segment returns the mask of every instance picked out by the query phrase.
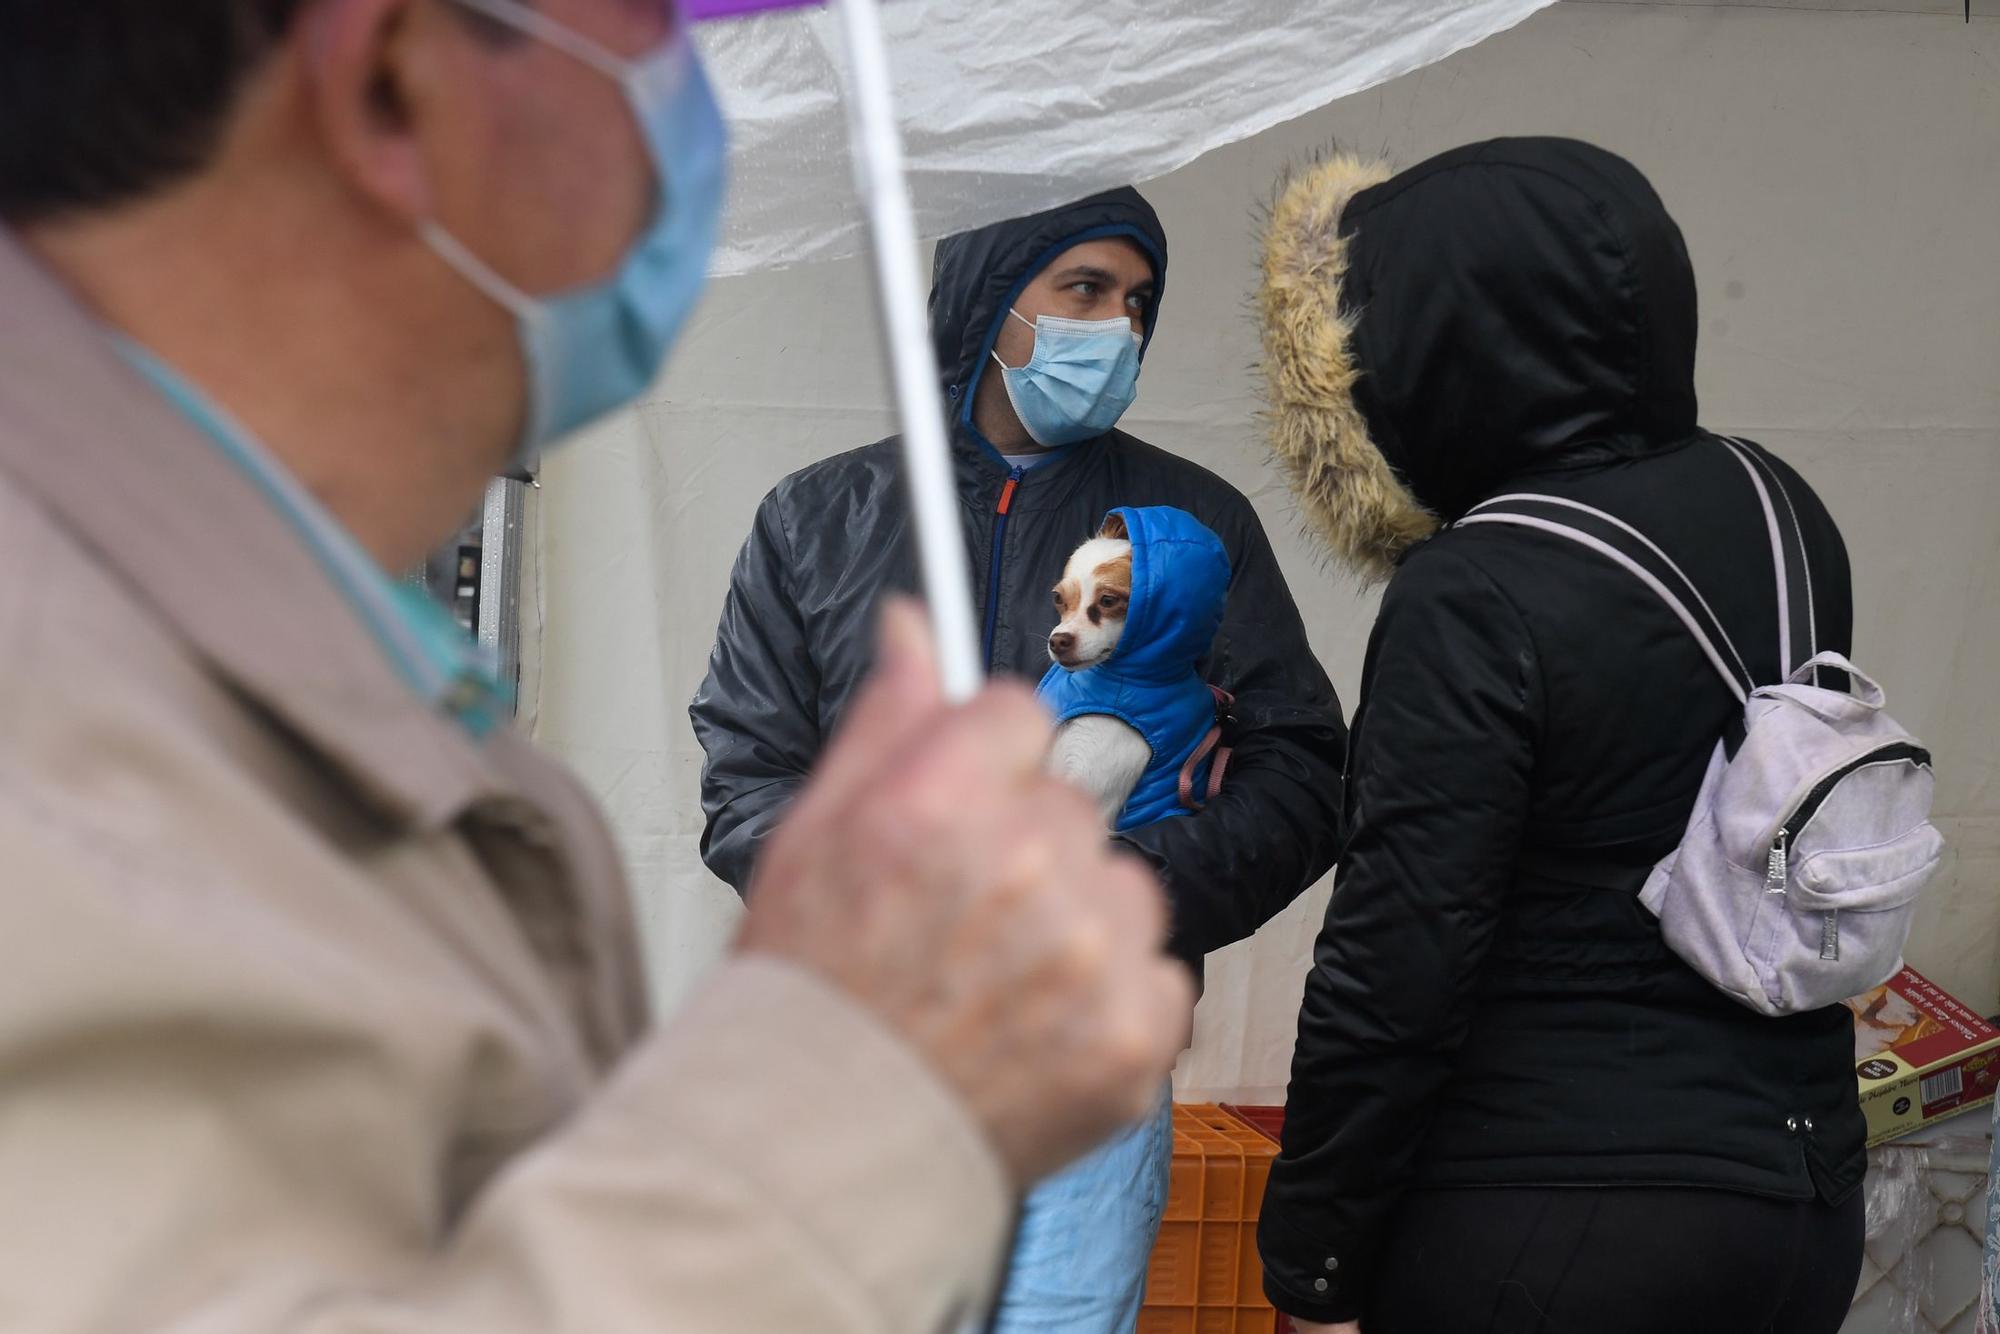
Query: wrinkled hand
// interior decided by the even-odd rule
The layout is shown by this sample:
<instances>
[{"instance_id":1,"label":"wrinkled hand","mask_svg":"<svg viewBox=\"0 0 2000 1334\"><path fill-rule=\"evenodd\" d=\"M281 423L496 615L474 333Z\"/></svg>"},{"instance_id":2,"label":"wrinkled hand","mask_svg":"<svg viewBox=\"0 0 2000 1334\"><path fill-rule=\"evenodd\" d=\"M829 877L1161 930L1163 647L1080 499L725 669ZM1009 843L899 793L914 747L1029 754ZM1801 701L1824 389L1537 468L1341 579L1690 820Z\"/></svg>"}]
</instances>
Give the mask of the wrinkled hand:
<instances>
[{"instance_id":1,"label":"wrinkled hand","mask_svg":"<svg viewBox=\"0 0 2000 1334\"><path fill-rule=\"evenodd\" d=\"M877 666L807 788L762 857L739 948L782 957L819 974L902 1035L959 1094L1023 1186L1062 1165L1150 1108L1178 1053L1194 998L1188 971L1161 953L1167 927L1163 895L1141 862L1111 850L1091 802L1043 772L1051 727L1039 704L1020 686L995 685L961 708L942 704L924 620L908 603L886 609Z\"/></svg>"}]
</instances>

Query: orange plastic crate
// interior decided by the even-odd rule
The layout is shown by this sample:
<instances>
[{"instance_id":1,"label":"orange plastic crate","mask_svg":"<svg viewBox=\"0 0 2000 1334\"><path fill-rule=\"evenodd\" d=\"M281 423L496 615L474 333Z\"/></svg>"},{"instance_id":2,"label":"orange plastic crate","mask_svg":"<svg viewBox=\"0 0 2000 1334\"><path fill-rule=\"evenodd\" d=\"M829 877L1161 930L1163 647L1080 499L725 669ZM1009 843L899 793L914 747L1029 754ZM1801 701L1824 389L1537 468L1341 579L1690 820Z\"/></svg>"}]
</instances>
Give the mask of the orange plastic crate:
<instances>
[{"instance_id":1,"label":"orange plastic crate","mask_svg":"<svg viewBox=\"0 0 2000 1334\"><path fill-rule=\"evenodd\" d=\"M1281 1105L1261 1105L1221 1104L1222 1110L1247 1123L1275 1142L1281 1141L1286 1109Z\"/></svg>"},{"instance_id":2,"label":"orange plastic crate","mask_svg":"<svg viewBox=\"0 0 2000 1334\"><path fill-rule=\"evenodd\" d=\"M1169 1198L1149 1269L1146 1299L1135 1334L1280 1334L1287 1327L1263 1295L1261 1266L1256 1249L1256 1221L1277 1144L1214 1104L1187 1104L1174 1107L1174 1144Z\"/></svg>"}]
</instances>

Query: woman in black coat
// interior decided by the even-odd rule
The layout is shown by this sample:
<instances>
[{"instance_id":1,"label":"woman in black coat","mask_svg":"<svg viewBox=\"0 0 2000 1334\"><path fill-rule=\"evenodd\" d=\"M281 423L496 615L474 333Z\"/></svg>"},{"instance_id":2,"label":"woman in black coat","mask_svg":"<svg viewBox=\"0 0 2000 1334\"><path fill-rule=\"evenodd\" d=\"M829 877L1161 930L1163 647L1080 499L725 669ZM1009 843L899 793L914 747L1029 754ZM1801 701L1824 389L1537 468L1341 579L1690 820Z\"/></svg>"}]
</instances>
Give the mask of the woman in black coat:
<instances>
[{"instance_id":1,"label":"woman in black coat","mask_svg":"<svg viewBox=\"0 0 2000 1334\"><path fill-rule=\"evenodd\" d=\"M1392 177L1380 165L1335 157L1285 184L1270 219L1261 296L1275 449L1308 518L1347 564L1388 583L1368 654L1348 766L1346 849L1304 997L1284 1137L1259 1228L1270 1299L1306 1326L1383 1334L1556 1331L1566 1334L1833 1334L1859 1272L1865 1157L1845 1008L1767 1019L1727 999L1670 952L1634 892L1649 867L1679 842L1712 750L1741 709L1682 625L1625 569L1561 538L1502 525L1450 526L1479 502L1520 490L1555 495L1611 513L1653 539L1694 581L1759 683L1781 679L1773 555L1758 496L1729 446L1696 425L1694 277L1680 233L1644 177L1623 159L1572 140L1522 139L1470 145ZM1820 648L1848 650L1850 577L1839 531L1797 473L1758 450L1798 515Z\"/></svg>"}]
</instances>

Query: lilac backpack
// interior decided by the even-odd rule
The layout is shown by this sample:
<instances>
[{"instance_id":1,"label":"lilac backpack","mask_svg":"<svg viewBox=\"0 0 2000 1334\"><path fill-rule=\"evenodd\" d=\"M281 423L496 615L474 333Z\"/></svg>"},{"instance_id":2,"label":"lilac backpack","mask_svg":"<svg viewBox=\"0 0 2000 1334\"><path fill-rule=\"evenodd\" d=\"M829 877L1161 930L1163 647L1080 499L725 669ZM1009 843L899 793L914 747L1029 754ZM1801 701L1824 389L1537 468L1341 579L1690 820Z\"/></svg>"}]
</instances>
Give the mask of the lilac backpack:
<instances>
[{"instance_id":1,"label":"lilac backpack","mask_svg":"<svg viewBox=\"0 0 2000 1334\"><path fill-rule=\"evenodd\" d=\"M1766 1015L1790 1015L1831 1005L1882 983L1899 970L1918 896L1940 863L1943 839L1929 821L1934 783L1930 753L1887 714L1882 689L1840 654L1818 651L1805 549L1783 480L1759 453L1731 439L1726 442L1754 485L1767 523L1777 577L1780 661L1790 672L1783 682L1758 686L1701 593L1670 558L1634 527L1600 510L1565 498L1524 493L1501 496L1474 509L1460 523L1504 523L1560 536L1615 562L1646 584L1684 625L1744 709L1741 742L1718 741L1682 842L1653 868L1640 893L1641 903L1659 919L1667 944L1708 981L1741 1004ZM1779 506L1789 521L1802 574L1805 641L1794 658L1796 614ZM1582 513L1619 535L1613 541L1552 516ZM1819 687L1820 670L1846 674L1852 693ZM1648 563L1623 547L1627 539L1652 557Z\"/></svg>"}]
</instances>

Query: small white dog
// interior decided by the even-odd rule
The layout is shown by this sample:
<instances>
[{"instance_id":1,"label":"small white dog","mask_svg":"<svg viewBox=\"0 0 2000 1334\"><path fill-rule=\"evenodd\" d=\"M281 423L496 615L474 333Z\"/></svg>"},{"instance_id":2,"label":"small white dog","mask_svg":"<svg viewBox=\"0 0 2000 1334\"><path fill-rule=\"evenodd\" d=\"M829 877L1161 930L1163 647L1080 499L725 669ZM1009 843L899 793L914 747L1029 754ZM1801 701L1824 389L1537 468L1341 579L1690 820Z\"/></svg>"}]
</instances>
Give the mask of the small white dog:
<instances>
[{"instance_id":1,"label":"small white dog","mask_svg":"<svg viewBox=\"0 0 2000 1334\"><path fill-rule=\"evenodd\" d=\"M1112 657L1124 630L1131 596L1132 552L1123 518L1113 513L1096 536L1086 541L1072 554L1053 593L1060 621L1049 637L1049 654L1054 662L1071 673L1086 670ZM1109 714L1087 713L1064 722L1057 728L1048 763L1049 771L1075 784L1097 802L1108 824L1114 824L1152 759L1152 750L1138 729Z\"/></svg>"}]
</instances>

